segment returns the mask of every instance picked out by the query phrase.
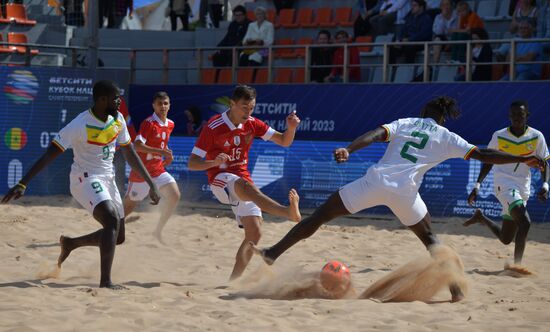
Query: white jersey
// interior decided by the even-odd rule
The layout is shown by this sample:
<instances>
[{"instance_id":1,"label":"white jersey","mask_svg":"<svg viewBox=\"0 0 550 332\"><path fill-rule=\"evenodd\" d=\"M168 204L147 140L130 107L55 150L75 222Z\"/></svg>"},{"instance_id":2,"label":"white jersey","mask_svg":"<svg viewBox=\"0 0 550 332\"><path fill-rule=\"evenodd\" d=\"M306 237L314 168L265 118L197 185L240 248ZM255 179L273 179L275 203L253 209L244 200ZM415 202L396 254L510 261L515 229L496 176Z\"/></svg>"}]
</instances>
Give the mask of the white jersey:
<instances>
[{"instance_id":1,"label":"white jersey","mask_svg":"<svg viewBox=\"0 0 550 332\"><path fill-rule=\"evenodd\" d=\"M106 122L100 120L89 110L81 113L61 130L58 135L52 142L64 151L72 147L74 155L74 161L72 165L71 172L95 174L96 175L114 175L113 164L116 143L123 146L132 143L123 115L119 113L116 119L109 115Z\"/></svg>"},{"instance_id":2,"label":"white jersey","mask_svg":"<svg viewBox=\"0 0 550 332\"><path fill-rule=\"evenodd\" d=\"M404 118L382 126L386 130L389 143L384 155L377 163L369 168L366 175L368 182L377 185L382 186L386 189L404 195L413 195L417 193L426 172L438 164L450 158L461 158L468 159L471 152L475 149L474 145L470 144L458 135L439 125L432 118Z\"/></svg>"},{"instance_id":3,"label":"white jersey","mask_svg":"<svg viewBox=\"0 0 550 332\"><path fill-rule=\"evenodd\" d=\"M513 155L528 156L534 155L547 160L549 157L549 152L543 134L539 131L528 126L523 136L518 137L511 133L509 128L504 128L495 132L488 146L490 148L509 153ZM514 164L510 164L494 165L493 169L494 173L494 183L495 187L511 188L519 190L528 196L530 195L531 174L530 167L523 163L518 163Z\"/></svg>"}]
</instances>

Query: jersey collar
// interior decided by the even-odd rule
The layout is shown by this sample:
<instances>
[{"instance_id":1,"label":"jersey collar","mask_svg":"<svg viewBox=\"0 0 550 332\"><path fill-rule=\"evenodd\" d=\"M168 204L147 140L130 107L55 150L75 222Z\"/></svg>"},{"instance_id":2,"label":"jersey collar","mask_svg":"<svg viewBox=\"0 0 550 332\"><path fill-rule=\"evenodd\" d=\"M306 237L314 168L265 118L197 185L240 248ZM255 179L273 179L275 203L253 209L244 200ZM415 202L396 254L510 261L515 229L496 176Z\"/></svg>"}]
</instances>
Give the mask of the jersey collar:
<instances>
[{"instance_id":1,"label":"jersey collar","mask_svg":"<svg viewBox=\"0 0 550 332\"><path fill-rule=\"evenodd\" d=\"M230 120L227 115L227 111L223 113L222 114L221 116L224 122L230 129L230 130L241 129L243 125L242 123L240 124L236 127Z\"/></svg>"},{"instance_id":2,"label":"jersey collar","mask_svg":"<svg viewBox=\"0 0 550 332\"><path fill-rule=\"evenodd\" d=\"M153 113L152 118L156 121L162 126L168 126L168 119L165 119L167 120L163 122L156 114L157 113Z\"/></svg>"},{"instance_id":3,"label":"jersey collar","mask_svg":"<svg viewBox=\"0 0 550 332\"><path fill-rule=\"evenodd\" d=\"M523 137L523 136L527 135L528 131L529 131L530 127L527 125L525 130L523 134L519 136L517 136L511 131L511 127L510 126L508 127L507 128L508 133L514 137L519 138Z\"/></svg>"}]
</instances>

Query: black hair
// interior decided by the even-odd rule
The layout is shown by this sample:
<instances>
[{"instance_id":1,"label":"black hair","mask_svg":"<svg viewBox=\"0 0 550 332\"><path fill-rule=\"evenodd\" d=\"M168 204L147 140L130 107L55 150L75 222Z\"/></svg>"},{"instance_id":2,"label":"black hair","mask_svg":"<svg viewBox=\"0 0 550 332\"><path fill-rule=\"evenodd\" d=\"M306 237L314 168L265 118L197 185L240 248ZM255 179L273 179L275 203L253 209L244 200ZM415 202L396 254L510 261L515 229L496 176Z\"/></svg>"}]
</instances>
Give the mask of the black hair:
<instances>
[{"instance_id":1,"label":"black hair","mask_svg":"<svg viewBox=\"0 0 550 332\"><path fill-rule=\"evenodd\" d=\"M156 102L157 99L162 99L169 98L169 95L164 91L159 91L155 93L153 97L153 103Z\"/></svg>"},{"instance_id":2,"label":"black hair","mask_svg":"<svg viewBox=\"0 0 550 332\"><path fill-rule=\"evenodd\" d=\"M237 85L234 90L232 95L231 98L235 102L242 99L249 101L255 99L257 95L256 89L252 87L247 85Z\"/></svg>"},{"instance_id":3,"label":"black hair","mask_svg":"<svg viewBox=\"0 0 550 332\"><path fill-rule=\"evenodd\" d=\"M325 29L322 29L324 30L320 30L318 33L318 37L319 36L322 34L324 34L328 36L328 37L330 41L331 35L330 31L329 31Z\"/></svg>"},{"instance_id":4,"label":"black hair","mask_svg":"<svg viewBox=\"0 0 550 332\"><path fill-rule=\"evenodd\" d=\"M415 2L421 7L425 10L426 8L426 1L424 0L411 0Z\"/></svg>"},{"instance_id":5,"label":"black hair","mask_svg":"<svg viewBox=\"0 0 550 332\"><path fill-rule=\"evenodd\" d=\"M240 12L246 15L247 11L245 7L241 5L237 5L239 6L234 7L232 11L233 13Z\"/></svg>"},{"instance_id":6,"label":"black hair","mask_svg":"<svg viewBox=\"0 0 550 332\"><path fill-rule=\"evenodd\" d=\"M347 31L343 30L340 30L336 32L335 37L338 37L339 35L343 35L347 38L349 38L349 35Z\"/></svg>"},{"instance_id":7,"label":"black hair","mask_svg":"<svg viewBox=\"0 0 550 332\"><path fill-rule=\"evenodd\" d=\"M474 34L478 35L481 40L488 40L489 38L489 36L486 30L482 28L471 28L470 31L470 35L474 35Z\"/></svg>"},{"instance_id":8,"label":"black hair","mask_svg":"<svg viewBox=\"0 0 550 332\"><path fill-rule=\"evenodd\" d=\"M522 110L527 114L525 115L529 115L529 111L528 102L525 100L515 100L514 102L513 100L510 106L510 109L515 108L517 108Z\"/></svg>"},{"instance_id":9,"label":"black hair","mask_svg":"<svg viewBox=\"0 0 550 332\"><path fill-rule=\"evenodd\" d=\"M98 102L96 101L101 97L107 97L113 94L120 94L119 89L113 81L107 80L100 80L95 83L93 87L93 98L94 102Z\"/></svg>"},{"instance_id":10,"label":"black hair","mask_svg":"<svg viewBox=\"0 0 550 332\"><path fill-rule=\"evenodd\" d=\"M446 96L441 96L433 99L428 102L425 106L422 112L423 115L434 112L438 113L446 119L450 118L455 119L459 117L461 112L456 99Z\"/></svg>"},{"instance_id":11,"label":"black hair","mask_svg":"<svg viewBox=\"0 0 550 332\"><path fill-rule=\"evenodd\" d=\"M202 123L202 119L200 107L192 105L194 106L188 106L187 111L188 111L192 114L193 118L193 123L198 126Z\"/></svg>"}]
</instances>

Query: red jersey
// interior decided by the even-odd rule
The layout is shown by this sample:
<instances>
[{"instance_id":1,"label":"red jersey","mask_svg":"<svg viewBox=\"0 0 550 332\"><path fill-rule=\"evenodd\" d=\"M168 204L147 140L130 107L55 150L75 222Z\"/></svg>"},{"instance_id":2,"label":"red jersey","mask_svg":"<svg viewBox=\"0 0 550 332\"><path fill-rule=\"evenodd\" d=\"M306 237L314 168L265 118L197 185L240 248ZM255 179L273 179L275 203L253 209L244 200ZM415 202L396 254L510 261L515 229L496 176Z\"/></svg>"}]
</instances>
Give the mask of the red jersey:
<instances>
[{"instance_id":1,"label":"red jersey","mask_svg":"<svg viewBox=\"0 0 550 332\"><path fill-rule=\"evenodd\" d=\"M225 164L207 170L208 182L212 184L216 175L222 172L226 172L234 174L249 182L253 183L248 168L248 155L252 142L255 137L260 137L265 140L269 140L276 131L260 120L249 116L247 121L237 127L231 122L226 113L212 117L207 124L202 130L199 137L194 146L192 153L208 160L214 160L219 153L224 153L230 156L230 160Z\"/></svg>"},{"instance_id":2,"label":"red jersey","mask_svg":"<svg viewBox=\"0 0 550 332\"><path fill-rule=\"evenodd\" d=\"M165 123L154 113L141 123L140 130L135 140L136 142L138 140L150 147L161 149L166 149L171 133L175 126L173 120L167 119ZM151 177L156 177L165 172L162 155L138 152L140 158ZM133 169L130 174L129 181L134 182L144 182L144 179L136 172Z\"/></svg>"}]
</instances>

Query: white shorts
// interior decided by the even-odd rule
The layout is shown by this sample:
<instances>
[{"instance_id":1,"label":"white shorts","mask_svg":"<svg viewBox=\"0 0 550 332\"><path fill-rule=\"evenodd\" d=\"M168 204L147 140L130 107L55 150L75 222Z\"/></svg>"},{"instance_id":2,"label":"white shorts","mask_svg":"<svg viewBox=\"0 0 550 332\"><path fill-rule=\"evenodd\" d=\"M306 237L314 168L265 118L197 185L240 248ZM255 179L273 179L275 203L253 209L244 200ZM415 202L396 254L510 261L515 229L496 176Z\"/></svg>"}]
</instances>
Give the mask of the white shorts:
<instances>
[{"instance_id":1,"label":"white shorts","mask_svg":"<svg viewBox=\"0 0 550 332\"><path fill-rule=\"evenodd\" d=\"M79 203L82 206L93 215L94 208L100 203L106 200L112 200L118 212L120 218L124 218L124 211L122 201L116 184L114 175L89 175L86 173L71 173L70 178L70 191L72 195Z\"/></svg>"},{"instance_id":2,"label":"white shorts","mask_svg":"<svg viewBox=\"0 0 550 332\"><path fill-rule=\"evenodd\" d=\"M237 196L234 189L234 184L240 177L234 174L228 173L219 173L210 185L212 191L218 200L223 204L231 205L233 211L236 217L239 227L243 227L241 223L241 217L252 216L262 217L261 209L252 201L241 201Z\"/></svg>"},{"instance_id":3,"label":"white shorts","mask_svg":"<svg viewBox=\"0 0 550 332\"><path fill-rule=\"evenodd\" d=\"M148 183L144 181L145 182L129 182L128 187L126 194L126 197L129 197L133 201L141 201L148 196L150 187L149 187ZM173 178L171 174L167 172L163 172L163 173L156 177L152 178L153 181L159 189L165 185L172 183L176 183L175 179Z\"/></svg>"},{"instance_id":4,"label":"white shorts","mask_svg":"<svg viewBox=\"0 0 550 332\"><path fill-rule=\"evenodd\" d=\"M529 196L528 194L517 189L518 188L505 187L495 184L495 195L501 204L502 206L502 215L503 219L511 220L510 210L519 205L523 205L526 206Z\"/></svg>"},{"instance_id":5,"label":"white shorts","mask_svg":"<svg viewBox=\"0 0 550 332\"><path fill-rule=\"evenodd\" d=\"M339 193L344 205L349 212L353 214L368 208L380 205L384 205L390 208L404 226L410 226L415 225L425 217L427 213L427 207L418 193L414 196L404 195L400 195L393 192L389 191L382 187L367 182L366 177L362 177L346 185L339 190Z\"/></svg>"}]
</instances>

